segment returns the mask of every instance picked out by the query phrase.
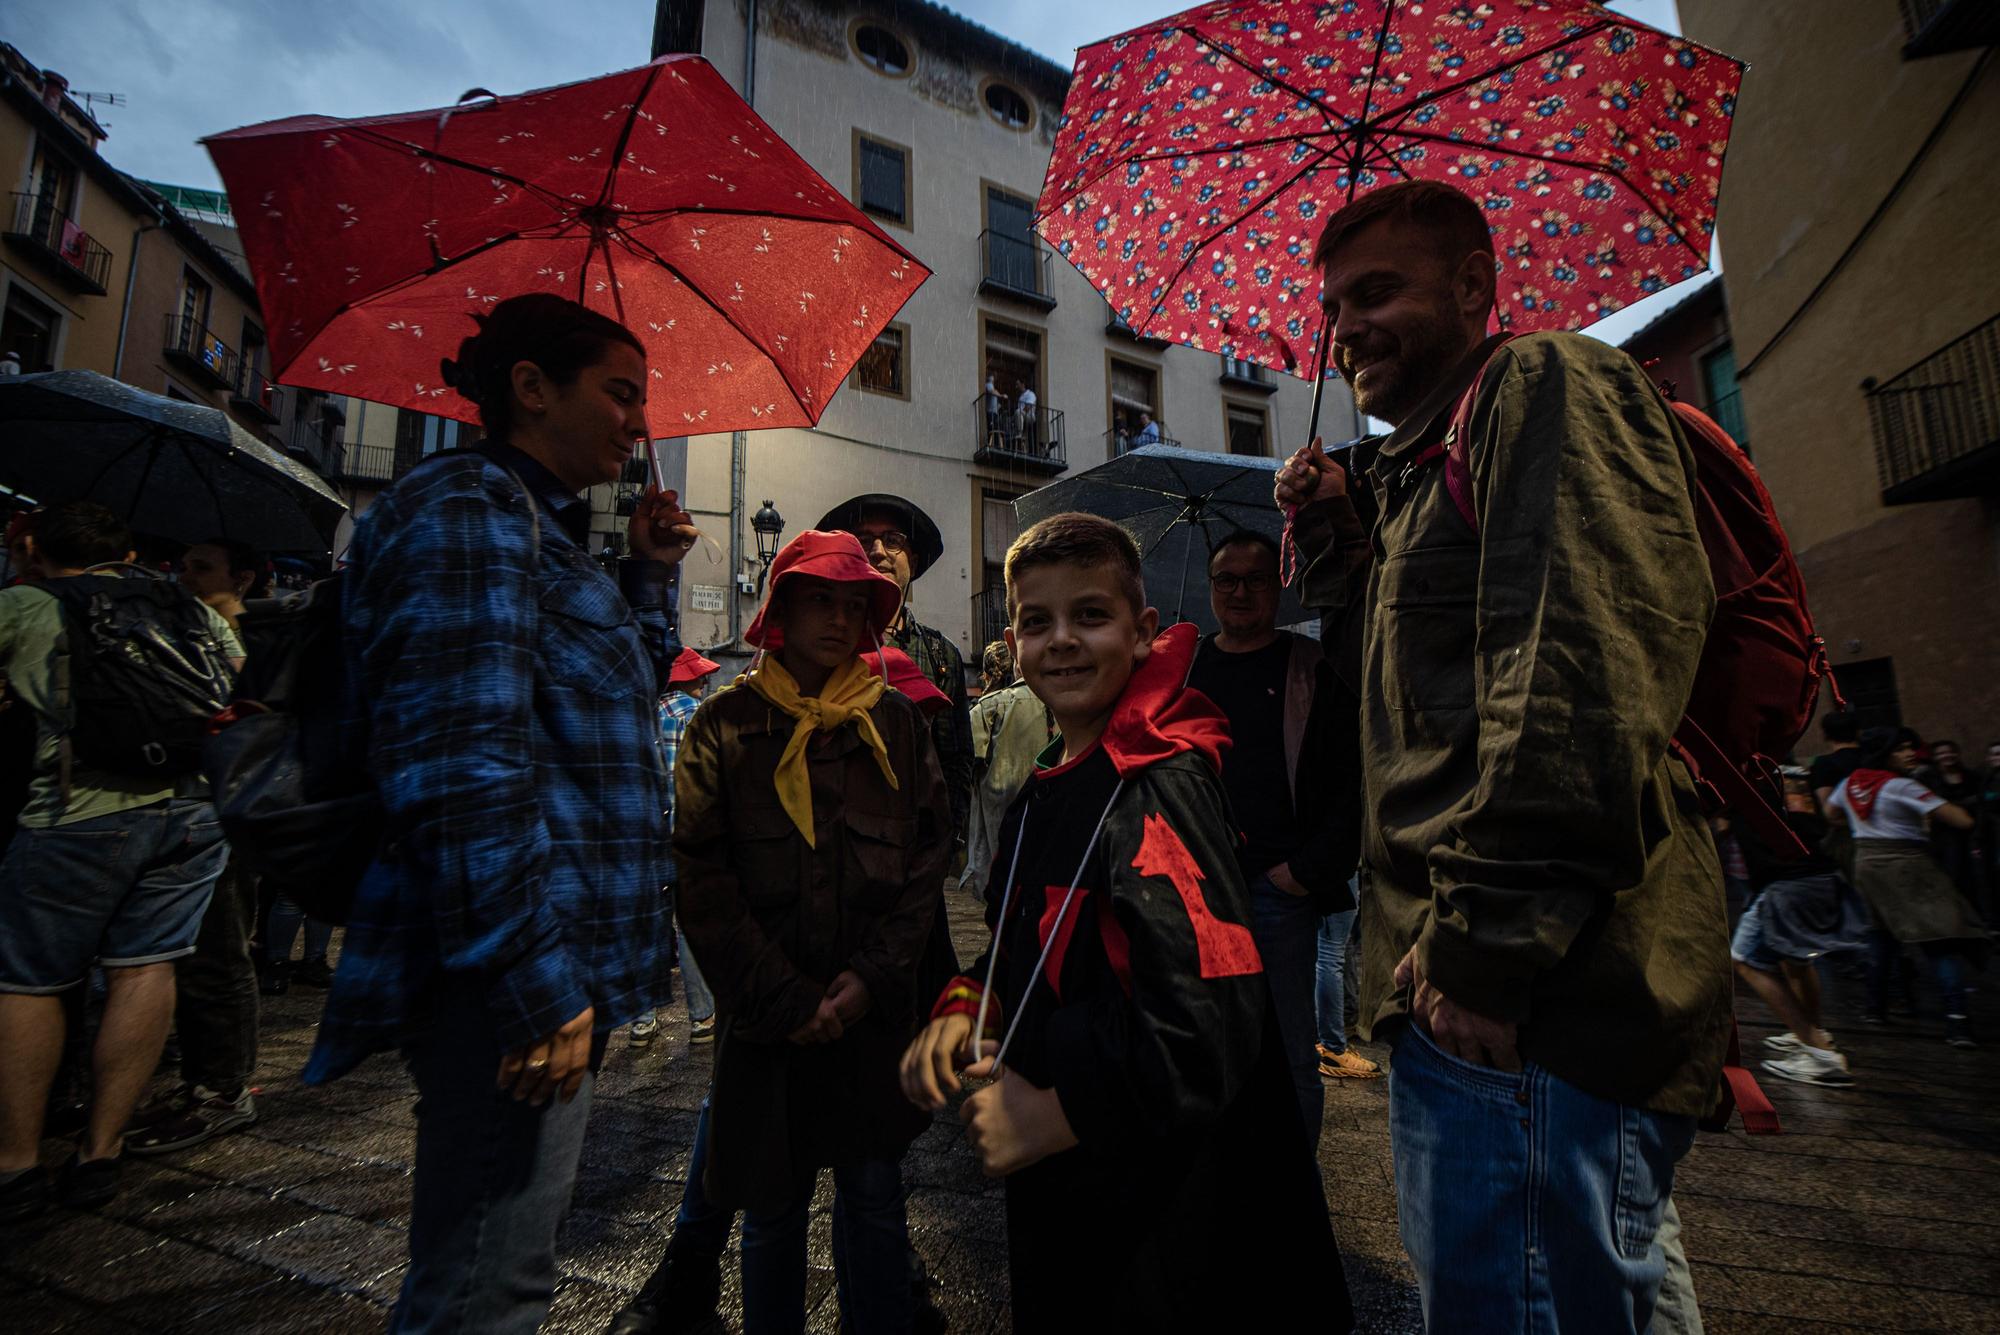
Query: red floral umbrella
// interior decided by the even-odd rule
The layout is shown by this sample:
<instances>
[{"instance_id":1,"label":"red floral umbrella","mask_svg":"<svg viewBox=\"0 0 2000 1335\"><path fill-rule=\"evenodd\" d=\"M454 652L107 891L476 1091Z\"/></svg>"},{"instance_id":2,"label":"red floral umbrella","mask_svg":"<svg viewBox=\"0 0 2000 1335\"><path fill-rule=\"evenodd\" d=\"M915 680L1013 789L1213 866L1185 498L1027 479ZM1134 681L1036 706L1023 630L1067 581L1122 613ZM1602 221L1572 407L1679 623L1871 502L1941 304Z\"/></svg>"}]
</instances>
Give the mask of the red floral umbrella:
<instances>
[{"instance_id":1,"label":"red floral umbrella","mask_svg":"<svg viewBox=\"0 0 2000 1335\"><path fill-rule=\"evenodd\" d=\"M455 108L353 120L303 116L231 131L204 141L225 178L269 326L275 380L470 420L472 405L442 385L439 365L474 328L471 315L517 293L556 292L620 319L646 343L652 379L647 420L655 435L814 424L856 360L930 272L817 174L701 58L680 56L582 83L498 99L481 91Z\"/></svg>"},{"instance_id":2,"label":"red floral umbrella","mask_svg":"<svg viewBox=\"0 0 2000 1335\"><path fill-rule=\"evenodd\" d=\"M1185 11L1080 50L1039 206L1041 234L1092 281L1136 332L1298 373L1324 362L1319 280L1309 258L1323 221L1357 192L1410 177L1446 180L1482 203L1497 240L1498 325L1515 331L1579 327L1707 268L1724 151L1742 68L1735 60L1576 0L1226 0Z\"/></svg>"}]
</instances>

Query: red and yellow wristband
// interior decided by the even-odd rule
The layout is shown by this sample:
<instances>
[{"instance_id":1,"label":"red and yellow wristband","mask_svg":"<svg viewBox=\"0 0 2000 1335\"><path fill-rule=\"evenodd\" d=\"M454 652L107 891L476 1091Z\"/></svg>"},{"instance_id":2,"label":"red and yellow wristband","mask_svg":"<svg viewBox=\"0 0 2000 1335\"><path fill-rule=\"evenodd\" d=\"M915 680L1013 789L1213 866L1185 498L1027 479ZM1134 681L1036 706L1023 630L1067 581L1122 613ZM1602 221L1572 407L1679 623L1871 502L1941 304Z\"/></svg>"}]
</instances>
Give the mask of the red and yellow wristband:
<instances>
[{"instance_id":1,"label":"red and yellow wristband","mask_svg":"<svg viewBox=\"0 0 2000 1335\"><path fill-rule=\"evenodd\" d=\"M979 981L963 976L958 976L951 980L942 991L932 1009L930 1018L934 1020L953 1015L965 1015L977 1021L983 989ZM986 1030L982 1038L996 1041L1000 1033L1001 1008L997 1002L988 1003Z\"/></svg>"}]
</instances>

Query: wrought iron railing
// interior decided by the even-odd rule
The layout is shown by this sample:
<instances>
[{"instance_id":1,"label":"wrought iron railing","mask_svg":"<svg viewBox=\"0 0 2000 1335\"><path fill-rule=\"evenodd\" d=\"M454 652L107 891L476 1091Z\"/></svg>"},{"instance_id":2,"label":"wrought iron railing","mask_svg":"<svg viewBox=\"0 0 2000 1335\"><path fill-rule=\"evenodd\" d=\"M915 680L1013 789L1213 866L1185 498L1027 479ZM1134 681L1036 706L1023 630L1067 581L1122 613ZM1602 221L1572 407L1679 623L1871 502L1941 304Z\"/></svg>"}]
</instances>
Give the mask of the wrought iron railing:
<instances>
[{"instance_id":1,"label":"wrought iron railing","mask_svg":"<svg viewBox=\"0 0 2000 1335\"><path fill-rule=\"evenodd\" d=\"M240 369L236 385L231 394L232 406L269 424L276 423L281 416L282 402L281 389L256 368L245 364Z\"/></svg>"},{"instance_id":2,"label":"wrought iron railing","mask_svg":"<svg viewBox=\"0 0 2000 1335\"><path fill-rule=\"evenodd\" d=\"M1982 451L2000 452L2000 317L1992 318L1887 381L1864 380L1877 455L1878 473L1886 500L1926 498L1909 494L1946 471L1956 473Z\"/></svg>"},{"instance_id":3,"label":"wrought iron railing","mask_svg":"<svg viewBox=\"0 0 2000 1335\"><path fill-rule=\"evenodd\" d=\"M981 291L993 291L1022 298L1046 307L1054 307L1051 253L1031 239L988 229L980 234L981 262Z\"/></svg>"},{"instance_id":4,"label":"wrought iron railing","mask_svg":"<svg viewBox=\"0 0 2000 1335\"><path fill-rule=\"evenodd\" d=\"M1004 588L990 588L972 597L972 626L978 645L982 647L1002 638L1008 625Z\"/></svg>"},{"instance_id":5,"label":"wrought iron railing","mask_svg":"<svg viewBox=\"0 0 2000 1335\"><path fill-rule=\"evenodd\" d=\"M366 445L344 442L337 451L332 467L332 476L339 480L366 483L389 483L408 469L398 467L398 451L392 446Z\"/></svg>"},{"instance_id":6,"label":"wrought iron railing","mask_svg":"<svg viewBox=\"0 0 2000 1335\"><path fill-rule=\"evenodd\" d=\"M1103 433L1108 457L1116 457L1144 445L1158 445L1180 447L1181 441L1160 432L1142 440L1138 432L1124 431L1114 427Z\"/></svg>"},{"instance_id":7,"label":"wrought iron railing","mask_svg":"<svg viewBox=\"0 0 2000 1335\"><path fill-rule=\"evenodd\" d=\"M58 264L60 272L75 285L102 295L106 291L111 260L111 252L60 211L47 193L18 192L13 194L12 223L8 235L28 242L32 248Z\"/></svg>"},{"instance_id":8,"label":"wrought iron railing","mask_svg":"<svg viewBox=\"0 0 2000 1335\"><path fill-rule=\"evenodd\" d=\"M191 316L168 314L165 318L165 351L171 358L211 379L213 389L232 387L237 381L238 357L236 351Z\"/></svg>"},{"instance_id":9,"label":"wrought iron railing","mask_svg":"<svg viewBox=\"0 0 2000 1335\"><path fill-rule=\"evenodd\" d=\"M1054 474L1067 468L1064 413L1037 404L1024 409L996 396L982 393L972 401L976 462L1033 468Z\"/></svg>"}]
</instances>

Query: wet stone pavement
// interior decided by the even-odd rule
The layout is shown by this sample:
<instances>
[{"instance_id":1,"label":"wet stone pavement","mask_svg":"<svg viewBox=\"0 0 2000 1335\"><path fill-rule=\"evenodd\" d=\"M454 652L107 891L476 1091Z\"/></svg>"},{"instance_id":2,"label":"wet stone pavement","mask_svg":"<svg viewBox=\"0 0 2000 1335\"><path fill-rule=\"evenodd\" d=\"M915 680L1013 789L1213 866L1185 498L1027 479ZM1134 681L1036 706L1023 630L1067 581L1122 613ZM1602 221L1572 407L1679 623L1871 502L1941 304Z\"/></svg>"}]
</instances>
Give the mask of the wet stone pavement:
<instances>
[{"instance_id":1,"label":"wet stone pavement","mask_svg":"<svg viewBox=\"0 0 2000 1335\"><path fill-rule=\"evenodd\" d=\"M1946 1048L1929 992L1925 1015L1873 1031L1858 1023L1852 979L1829 976L1830 1023L1851 1055L1858 1085L1837 1091L1768 1081L1787 1135L1703 1134L1676 1181L1706 1329L1715 1334L1851 1330L2000 1331L2000 1006L1980 996L1975 1017L1994 1044L1974 1053ZM322 993L297 988L266 1007L257 1124L205 1146L133 1164L119 1198L95 1214L57 1210L0 1235L0 1328L9 1331L379 1331L404 1270L414 1132L411 1088L398 1062L382 1056L326 1089L299 1085ZM635 1050L615 1034L599 1083L573 1206L561 1240L561 1281L547 1331L598 1332L653 1268L677 1203L710 1058L688 1044L684 1010L672 1008L653 1047ZM1363 1332L1407 1332L1421 1328L1411 1276L1398 1241L1386 1122L1387 1082L1330 1083L1321 1161ZM958 1333L1007 1331L1001 1189L979 1175L948 1114L915 1143L905 1163L912 1234L938 1285L938 1301ZM812 1233L809 1330L837 1330L827 1226L830 1184L823 1182ZM952 894L954 928L968 959L978 944L970 903ZM1742 1003L1746 1049L1776 1028L1748 999ZM733 1321L740 1308L733 1263L726 1267L725 1311Z\"/></svg>"}]
</instances>

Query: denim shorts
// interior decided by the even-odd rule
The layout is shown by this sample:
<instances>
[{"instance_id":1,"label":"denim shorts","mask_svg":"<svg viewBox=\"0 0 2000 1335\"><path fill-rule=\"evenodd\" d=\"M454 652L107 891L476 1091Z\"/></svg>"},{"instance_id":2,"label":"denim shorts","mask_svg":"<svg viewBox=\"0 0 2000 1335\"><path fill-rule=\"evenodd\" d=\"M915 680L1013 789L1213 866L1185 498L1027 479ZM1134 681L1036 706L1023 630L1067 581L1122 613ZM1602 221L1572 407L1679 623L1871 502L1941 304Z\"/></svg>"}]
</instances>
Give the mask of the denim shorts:
<instances>
[{"instance_id":1,"label":"denim shorts","mask_svg":"<svg viewBox=\"0 0 2000 1335\"><path fill-rule=\"evenodd\" d=\"M84 981L92 965L131 967L176 959L192 953L199 925L229 852L212 809L206 801L179 799L50 828L17 827L0 866L0 992L49 995Z\"/></svg>"},{"instance_id":2,"label":"denim shorts","mask_svg":"<svg viewBox=\"0 0 2000 1335\"><path fill-rule=\"evenodd\" d=\"M1731 940L1730 951L1732 959L1763 972L1774 973L1779 971L1784 958L1771 949L1767 941L1762 915L1764 900L1761 895L1750 903L1740 918Z\"/></svg>"}]
</instances>

